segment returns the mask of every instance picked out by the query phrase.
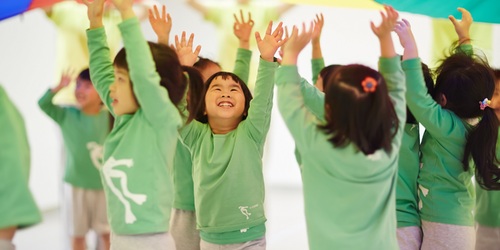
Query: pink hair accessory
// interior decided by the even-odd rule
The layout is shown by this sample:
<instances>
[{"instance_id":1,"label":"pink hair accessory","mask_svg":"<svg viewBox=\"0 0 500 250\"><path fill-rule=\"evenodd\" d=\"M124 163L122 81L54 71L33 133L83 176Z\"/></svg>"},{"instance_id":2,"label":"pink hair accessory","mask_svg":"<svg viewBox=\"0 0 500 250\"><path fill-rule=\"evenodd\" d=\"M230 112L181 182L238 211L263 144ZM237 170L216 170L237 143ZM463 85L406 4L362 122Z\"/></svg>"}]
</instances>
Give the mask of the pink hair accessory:
<instances>
[{"instance_id":1,"label":"pink hair accessory","mask_svg":"<svg viewBox=\"0 0 500 250\"><path fill-rule=\"evenodd\" d=\"M479 102L480 106L480 109L483 110L491 104L491 103L490 99L489 101L488 98L483 99L485 100Z\"/></svg>"},{"instance_id":2,"label":"pink hair accessory","mask_svg":"<svg viewBox=\"0 0 500 250\"><path fill-rule=\"evenodd\" d=\"M361 84L363 88L364 92L373 92L375 91L378 84L378 82L373 78L368 76L363 80Z\"/></svg>"}]
</instances>

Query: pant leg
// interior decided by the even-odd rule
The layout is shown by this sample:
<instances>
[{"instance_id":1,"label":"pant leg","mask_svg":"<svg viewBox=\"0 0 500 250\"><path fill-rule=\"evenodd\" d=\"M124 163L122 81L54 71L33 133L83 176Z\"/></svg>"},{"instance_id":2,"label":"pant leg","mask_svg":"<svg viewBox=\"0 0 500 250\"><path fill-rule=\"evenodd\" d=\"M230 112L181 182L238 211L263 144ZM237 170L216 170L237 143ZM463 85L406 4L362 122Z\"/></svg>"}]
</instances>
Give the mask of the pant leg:
<instances>
[{"instance_id":1,"label":"pant leg","mask_svg":"<svg viewBox=\"0 0 500 250\"><path fill-rule=\"evenodd\" d=\"M196 228L196 216L195 211L191 211L172 208L170 223L170 232L175 241L176 248L179 250L200 250L200 237L199 232Z\"/></svg>"},{"instance_id":2,"label":"pant leg","mask_svg":"<svg viewBox=\"0 0 500 250\"><path fill-rule=\"evenodd\" d=\"M265 250L266 248L266 241L265 237L261 237L263 238L242 243L230 244L225 244L223 245L210 243L205 241L202 239L200 244L201 246L201 250Z\"/></svg>"},{"instance_id":3,"label":"pant leg","mask_svg":"<svg viewBox=\"0 0 500 250\"><path fill-rule=\"evenodd\" d=\"M420 250L422 243L422 231L420 227L416 226L413 226L409 227L402 227L397 229L397 237L400 250Z\"/></svg>"},{"instance_id":4,"label":"pant leg","mask_svg":"<svg viewBox=\"0 0 500 250\"><path fill-rule=\"evenodd\" d=\"M421 250L473 250L475 247L475 232L474 227L470 226L463 226L431 222L422 220L422 224L423 236L422 246Z\"/></svg>"},{"instance_id":5,"label":"pant leg","mask_svg":"<svg viewBox=\"0 0 500 250\"><path fill-rule=\"evenodd\" d=\"M478 225L476 225L476 244L475 249L478 250L495 250L500 249L500 227L489 227Z\"/></svg>"}]
</instances>

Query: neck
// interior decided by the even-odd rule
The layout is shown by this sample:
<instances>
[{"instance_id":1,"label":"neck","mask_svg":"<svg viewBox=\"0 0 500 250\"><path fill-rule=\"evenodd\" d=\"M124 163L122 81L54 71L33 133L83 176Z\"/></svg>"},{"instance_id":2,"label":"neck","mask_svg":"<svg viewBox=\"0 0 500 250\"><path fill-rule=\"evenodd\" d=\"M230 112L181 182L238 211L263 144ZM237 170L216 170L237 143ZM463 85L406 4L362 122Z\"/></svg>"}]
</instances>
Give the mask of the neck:
<instances>
[{"instance_id":1,"label":"neck","mask_svg":"<svg viewBox=\"0 0 500 250\"><path fill-rule=\"evenodd\" d=\"M81 108L81 110L84 114L89 115L93 115L98 114L101 110L101 104L97 104L99 105L88 105L84 107Z\"/></svg>"},{"instance_id":2,"label":"neck","mask_svg":"<svg viewBox=\"0 0 500 250\"><path fill-rule=\"evenodd\" d=\"M230 119L232 120L226 119L209 119L208 123L211 129L214 134L226 134L236 129L241 121L241 118L240 120L236 120Z\"/></svg>"},{"instance_id":3,"label":"neck","mask_svg":"<svg viewBox=\"0 0 500 250\"><path fill-rule=\"evenodd\" d=\"M494 109L495 114L498 120L500 121L500 109Z\"/></svg>"}]
</instances>

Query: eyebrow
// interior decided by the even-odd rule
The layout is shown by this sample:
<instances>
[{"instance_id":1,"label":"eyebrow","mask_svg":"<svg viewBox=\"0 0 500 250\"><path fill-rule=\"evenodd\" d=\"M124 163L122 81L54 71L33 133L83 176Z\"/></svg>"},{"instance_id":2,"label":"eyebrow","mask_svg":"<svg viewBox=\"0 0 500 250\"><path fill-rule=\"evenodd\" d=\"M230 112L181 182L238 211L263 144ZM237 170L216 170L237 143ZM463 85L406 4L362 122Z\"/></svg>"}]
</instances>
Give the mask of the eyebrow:
<instances>
[{"instance_id":1,"label":"eyebrow","mask_svg":"<svg viewBox=\"0 0 500 250\"><path fill-rule=\"evenodd\" d=\"M230 88L237 87L241 89L241 86L239 84L235 83L231 83L229 86ZM210 88L220 87L223 85L219 83L215 83L211 85Z\"/></svg>"}]
</instances>

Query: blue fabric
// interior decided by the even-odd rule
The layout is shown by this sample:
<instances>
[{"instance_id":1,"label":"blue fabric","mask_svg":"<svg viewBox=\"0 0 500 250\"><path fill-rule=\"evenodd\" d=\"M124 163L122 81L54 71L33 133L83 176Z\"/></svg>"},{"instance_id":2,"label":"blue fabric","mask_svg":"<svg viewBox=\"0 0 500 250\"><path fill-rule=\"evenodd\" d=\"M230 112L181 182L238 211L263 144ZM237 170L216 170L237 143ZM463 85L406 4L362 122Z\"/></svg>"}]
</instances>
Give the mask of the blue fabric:
<instances>
[{"instance_id":1,"label":"blue fabric","mask_svg":"<svg viewBox=\"0 0 500 250\"><path fill-rule=\"evenodd\" d=\"M0 21L16 15L24 12L28 9L30 5L33 0L2 0L0 3Z\"/></svg>"}]
</instances>

